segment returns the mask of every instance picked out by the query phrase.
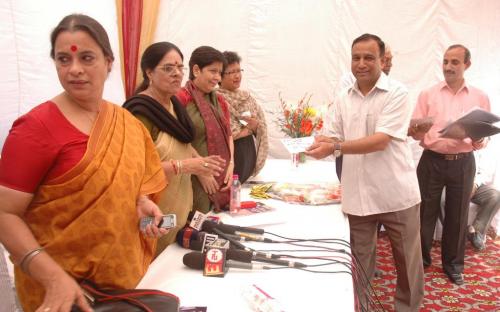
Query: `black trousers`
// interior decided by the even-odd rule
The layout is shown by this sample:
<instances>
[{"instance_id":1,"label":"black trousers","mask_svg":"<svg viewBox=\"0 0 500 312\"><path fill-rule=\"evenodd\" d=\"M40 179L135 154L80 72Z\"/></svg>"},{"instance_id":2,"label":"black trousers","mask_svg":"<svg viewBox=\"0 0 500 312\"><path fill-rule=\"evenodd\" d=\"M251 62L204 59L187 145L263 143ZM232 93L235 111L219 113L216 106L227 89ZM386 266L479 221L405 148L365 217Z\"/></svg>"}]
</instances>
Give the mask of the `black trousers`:
<instances>
[{"instance_id":1,"label":"black trousers","mask_svg":"<svg viewBox=\"0 0 500 312\"><path fill-rule=\"evenodd\" d=\"M446 273L462 273L464 266L465 245L467 230L468 209L476 171L474 156L472 152L462 155L461 159L449 160L445 159L443 155L425 149L417 166L417 173L422 201L420 211L422 256L424 267L431 265L431 248L437 219L440 212L440 200L443 189L446 185L445 202L445 213L442 238L442 253L441 257L443 269Z\"/></svg>"}]
</instances>

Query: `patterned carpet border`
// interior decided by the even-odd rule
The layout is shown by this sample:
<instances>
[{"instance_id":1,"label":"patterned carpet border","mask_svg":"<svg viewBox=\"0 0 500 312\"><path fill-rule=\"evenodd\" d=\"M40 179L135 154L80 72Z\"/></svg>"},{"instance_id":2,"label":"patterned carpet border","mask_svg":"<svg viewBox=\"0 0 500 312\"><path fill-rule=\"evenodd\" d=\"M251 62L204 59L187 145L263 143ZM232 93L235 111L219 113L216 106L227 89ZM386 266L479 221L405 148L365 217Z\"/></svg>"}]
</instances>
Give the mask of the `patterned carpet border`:
<instances>
[{"instance_id":1,"label":"patterned carpet border","mask_svg":"<svg viewBox=\"0 0 500 312\"><path fill-rule=\"evenodd\" d=\"M442 270L441 263L441 250L439 242L434 242L432 253L433 265L425 270L425 296L421 312L439 311L466 311L471 312L500 311L500 240L493 241L489 236L483 252L476 252L468 241L466 247L464 276L465 282L462 286L452 284ZM377 250L377 268L382 272L382 276L373 280L373 286L380 301L386 311L394 311L394 299L396 275L390 244L388 237L384 235L378 239Z\"/></svg>"}]
</instances>

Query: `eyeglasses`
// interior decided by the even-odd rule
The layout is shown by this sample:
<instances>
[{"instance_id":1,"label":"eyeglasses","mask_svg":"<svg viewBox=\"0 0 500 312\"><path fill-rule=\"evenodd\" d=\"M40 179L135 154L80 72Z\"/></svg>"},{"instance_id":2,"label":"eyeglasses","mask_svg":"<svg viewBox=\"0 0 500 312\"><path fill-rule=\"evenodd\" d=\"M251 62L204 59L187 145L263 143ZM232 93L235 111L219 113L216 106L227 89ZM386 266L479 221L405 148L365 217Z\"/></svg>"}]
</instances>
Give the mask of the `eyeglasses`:
<instances>
[{"instance_id":1,"label":"eyeglasses","mask_svg":"<svg viewBox=\"0 0 500 312\"><path fill-rule=\"evenodd\" d=\"M207 71L211 74L215 76L216 75L221 75L222 73L222 72L216 69L207 69Z\"/></svg>"},{"instance_id":2,"label":"eyeglasses","mask_svg":"<svg viewBox=\"0 0 500 312\"><path fill-rule=\"evenodd\" d=\"M240 70L236 70L224 72L224 75L233 75L241 73L245 72L244 71L244 69L238 69Z\"/></svg>"},{"instance_id":3,"label":"eyeglasses","mask_svg":"<svg viewBox=\"0 0 500 312\"><path fill-rule=\"evenodd\" d=\"M176 73L175 69L176 70L181 74L184 74L186 70L186 66L185 68L183 64L167 64L169 63L162 65L160 68L166 73L170 75L172 75Z\"/></svg>"}]
</instances>

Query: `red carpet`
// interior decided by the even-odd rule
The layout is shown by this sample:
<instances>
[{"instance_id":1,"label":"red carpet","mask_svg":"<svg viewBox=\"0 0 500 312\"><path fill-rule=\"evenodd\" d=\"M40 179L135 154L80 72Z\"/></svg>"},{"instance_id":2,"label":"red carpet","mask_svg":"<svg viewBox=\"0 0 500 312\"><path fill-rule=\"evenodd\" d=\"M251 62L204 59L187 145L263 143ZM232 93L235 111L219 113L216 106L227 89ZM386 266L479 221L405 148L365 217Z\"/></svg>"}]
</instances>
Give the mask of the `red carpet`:
<instances>
[{"instance_id":1,"label":"red carpet","mask_svg":"<svg viewBox=\"0 0 500 312\"><path fill-rule=\"evenodd\" d=\"M465 282L461 287L451 283L441 269L440 242L435 242L432 252L433 265L425 271L425 297L422 311L500 311L500 240L493 241L489 236L483 252L476 252L468 241L466 247L464 276ZM389 239L384 235L378 239L377 250L377 268L382 271L382 276L373 280L373 286L380 301L386 311L394 311L394 299L396 276Z\"/></svg>"}]
</instances>

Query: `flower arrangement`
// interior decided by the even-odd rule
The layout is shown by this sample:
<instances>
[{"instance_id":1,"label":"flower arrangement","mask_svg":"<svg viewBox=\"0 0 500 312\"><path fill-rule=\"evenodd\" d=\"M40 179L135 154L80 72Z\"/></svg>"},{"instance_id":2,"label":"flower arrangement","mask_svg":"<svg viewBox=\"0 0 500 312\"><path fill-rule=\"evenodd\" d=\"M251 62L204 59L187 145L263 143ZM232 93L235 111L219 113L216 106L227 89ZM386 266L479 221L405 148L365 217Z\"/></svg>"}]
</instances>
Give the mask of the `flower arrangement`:
<instances>
[{"instance_id":1,"label":"flower arrangement","mask_svg":"<svg viewBox=\"0 0 500 312\"><path fill-rule=\"evenodd\" d=\"M280 97L280 104L283 115L278 118L278 123L281 130L283 132L291 138L297 138L311 136L314 132L322 129L323 125L323 119L316 109L310 105L310 100L312 95L305 94L300 100L296 106L288 105L282 97L280 92L279 99Z\"/></svg>"}]
</instances>

